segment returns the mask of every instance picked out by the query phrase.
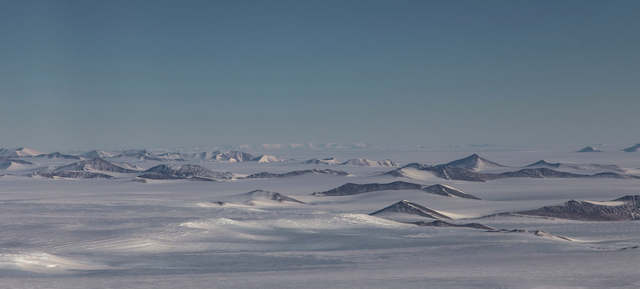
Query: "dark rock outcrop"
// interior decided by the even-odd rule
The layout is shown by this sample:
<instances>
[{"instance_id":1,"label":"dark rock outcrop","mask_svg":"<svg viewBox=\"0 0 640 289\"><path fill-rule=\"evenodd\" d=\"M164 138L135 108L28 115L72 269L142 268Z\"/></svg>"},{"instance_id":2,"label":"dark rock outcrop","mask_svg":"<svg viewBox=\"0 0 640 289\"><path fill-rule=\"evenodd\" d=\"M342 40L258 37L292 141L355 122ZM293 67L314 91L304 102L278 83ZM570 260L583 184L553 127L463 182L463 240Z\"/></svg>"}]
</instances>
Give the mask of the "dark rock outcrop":
<instances>
[{"instance_id":1,"label":"dark rock outcrop","mask_svg":"<svg viewBox=\"0 0 640 289\"><path fill-rule=\"evenodd\" d=\"M96 159L82 161L67 165L56 168L54 171L83 171L92 170L109 172L120 173L137 173L140 171L128 169L123 168L103 159L99 158L94 158Z\"/></svg>"},{"instance_id":2,"label":"dark rock outcrop","mask_svg":"<svg viewBox=\"0 0 640 289\"><path fill-rule=\"evenodd\" d=\"M352 195L385 190L421 190L428 193L451 197L453 196L463 198L480 200L479 198L462 192L456 189L446 186L438 184L430 186L400 181L384 184L377 183L361 184L348 183L339 187L323 192L316 192L311 195L318 196L339 196Z\"/></svg>"},{"instance_id":3,"label":"dark rock outcrop","mask_svg":"<svg viewBox=\"0 0 640 289\"><path fill-rule=\"evenodd\" d=\"M29 175L31 177L55 178L57 177L60 178L87 179L115 179L115 177L106 174L90 172L86 171L41 171L39 172L35 172Z\"/></svg>"}]
</instances>

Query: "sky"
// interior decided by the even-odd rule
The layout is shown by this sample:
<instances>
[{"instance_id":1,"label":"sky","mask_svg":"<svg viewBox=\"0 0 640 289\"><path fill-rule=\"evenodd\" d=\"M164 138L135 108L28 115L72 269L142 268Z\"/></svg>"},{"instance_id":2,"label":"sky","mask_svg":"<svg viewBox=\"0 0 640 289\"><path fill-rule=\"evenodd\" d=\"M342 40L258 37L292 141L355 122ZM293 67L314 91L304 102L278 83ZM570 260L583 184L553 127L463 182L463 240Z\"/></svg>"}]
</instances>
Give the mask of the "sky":
<instances>
[{"instance_id":1,"label":"sky","mask_svg":"<svg viewBox=\"0 0 640 289\"><path fill-rule=\"evenodd\" d=\"M239 144L323 142L352 142L410 145L487 144L524 145L626 143L640 143L640 9L640 1L428 1L348 1L187 1L137 0L119 1L0 0L0 148L29 147L43 151L124 148L165 148Z\"/></svg>"}]
</instances>

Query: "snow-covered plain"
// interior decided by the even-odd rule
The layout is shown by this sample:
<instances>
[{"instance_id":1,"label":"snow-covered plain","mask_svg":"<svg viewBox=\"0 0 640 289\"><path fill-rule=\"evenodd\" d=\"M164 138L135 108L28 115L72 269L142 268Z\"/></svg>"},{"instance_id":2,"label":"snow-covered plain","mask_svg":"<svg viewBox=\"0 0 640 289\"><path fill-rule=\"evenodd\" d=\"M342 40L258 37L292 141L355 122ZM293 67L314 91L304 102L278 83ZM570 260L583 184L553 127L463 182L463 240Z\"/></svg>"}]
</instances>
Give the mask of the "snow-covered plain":
<instances>
[{"instance_id":1,"label":"snow-covered plain","mask_svg":"<svg viewBox=\"0 0 640 289\"><path fill-rule=\"evenodd\" d=\"M117 177L113 179L80 179L29 177L35 171L52 171L80 160L57 158L15 157L33 164L21 164L0 170L0 251L0 288L429 288L640 288L640 224L638 220L612 221L580 221L555 218L491 215L531 210L575 200L608 207L621 206L620 196L640 195L640 179L586 178L509 178L480 182L441 179L428 172L408 167L409 177L396 177L386 173L399 167L333 166L326 164L302 164L306 159L349 159L392 160L401 167L410 163L433 165L445 164L475 154L506 167L479 166L474 171L492 173L518 170L544 159L550 163L580 164L554 168L559 171L589 175L606 172L640 175L640 154L605 149L600 153L578 153L568 148L475 147L439 149L368 148L314 149L257 149L245 151L253 155L279 156L278 162L237 162L204 160L184 155L185 161L156 160L107 154L105 160L122 167L124 163L146 170L161 164L196 165L215 171L232 173L234 177L206 181L193 179L140 179L144 172L128 173L87 170ZM446 222L457 224L479 223L502 231L467 228L419 226L368 215L402 200L420 205L452 218ZM442 196L419 190L386 190L339 196L312 196L313 192L322 192L350 183L363 184L388 183L402 181L428 186L441 184L460 190L482 200ZM314 169L346 171L348 175L310 173L280 178L242 178L260 172L281 173ZM435 221L426 217L408 216L413 220Z\"/></svg>"}]
</instances>

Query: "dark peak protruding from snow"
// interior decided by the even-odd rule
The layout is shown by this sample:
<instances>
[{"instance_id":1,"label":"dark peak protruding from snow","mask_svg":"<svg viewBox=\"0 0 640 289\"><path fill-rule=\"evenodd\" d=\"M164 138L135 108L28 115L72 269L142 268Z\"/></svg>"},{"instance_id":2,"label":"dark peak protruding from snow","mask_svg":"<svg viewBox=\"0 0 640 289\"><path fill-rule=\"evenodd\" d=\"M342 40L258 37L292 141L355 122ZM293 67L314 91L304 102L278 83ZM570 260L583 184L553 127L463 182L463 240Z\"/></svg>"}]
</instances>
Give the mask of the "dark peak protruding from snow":
<instances>
[{"instance_id":1,"label":"dark peak protruding from snow","mask_svg":"<svg viewBox=\"0 0 640 289\"><path fill-rule=\"evenodd\" d=\"M589 146L586 147L576 152L601 152L601 151L593 147Z\"/></svg>"},{"instance_id":2,"label":"dark peak protruding from snow","mask_svg":"<svg viewBox=\"0 0 640 289\"><path fill-rule=\"evenodd\" d=\"M302 204L309 204L298 200L276 192L272 192L261 190L255 190L247 193L245 194L249 195L252 200L260 199L264 199L281 203L290 202ZM252 201L248 201L247 204L252 205L253 205Z\"/></svg>"},{"instance_id":3,"label":"dark peak protruding from snow","mask_svg":"<svg viewBox=\"0 0 640 289\"><path fill-rule=\"evenodd\" d=\"M440 167L453 167L466 169L471 170L480 170L490 168L498 168L506 166L491 161L481 157L476 154L471 155L471 156L444 164L437 166Z\"/></svg>"},{"instance_id":4,"label":"dark peak protruding from snow","mask_svg":"<svg viewBox=\"0 0 640 289\"><path fill-rule=\"evenodd\" d=\"M233 178L233 174L229 172L224 172L213 171L201 166L188 164L186 165L175 165L164 164L155 166L143 172L146 173L154 173L157 175L144 175L148 178L161 179L188 179L192 178L213 179L226 179Z\"/></svg>"},{"instance_id":5,"label":"dark peak protruding from snow","mask_svg":"<svg viewBox=\"0 0 640 289\"><path fill-rule=\"evenodd\" d=\"M451 197L452 196L469 199L481 200L481 199L469 194L467 194L461 191L446 185L436 184L422 189L423 191L434 194Z\"/></svg>"},{"instance_id":6,"label":"dark peak protruding from snow","mask_svg":"<svg viewBox=\"0 0 640 289\"><path fill-rule=\"evenodd\" d=\"M640 151L640 143L637 144L628 148L623 149L623 151L628 152L636 152Z\"/></svg>"},{"instance_id":7,"label":"dark peak protruding from snow","mask_svg":"<svg viewBox=\"0 0 640 289\"><path fill-rule=\"evenodd\" d=\"M59 172L60 171L85 171L92 170L109 172L122 173L136 173L140 172L136 170L126 169L116 165L108 161L104 160L100 158L95 158L91 160L86 160L63 166L57 168L53 171Z\"/></svg>"},{"instance_id":8,"label":"dark peak protruding from snow","mask_svg":"<svg viewBox=\"0 0 640 289\"><path fill-rule=\"evenodd\" d=\"M527 167L550 167L557 168L561 166L561 164L559 163L550 163L544 160L541 160L537 162L526 166Z\"/></svg>"},{"instance_id":9,"label":"dark peak protruding from snow","mask_svg":"<svg viewBox=\"0 0 640 289\"><path fill-rule=\"evenodd\" d=\"M392 213L403 213L412 215L416 215L433 219L438 219L436 220L445 219L450 220L451 218L434 210L406 200L403 200L392 205L370 214L368 215L375 216L384 217L385 214Z\"/></svg>"}]
</instances>

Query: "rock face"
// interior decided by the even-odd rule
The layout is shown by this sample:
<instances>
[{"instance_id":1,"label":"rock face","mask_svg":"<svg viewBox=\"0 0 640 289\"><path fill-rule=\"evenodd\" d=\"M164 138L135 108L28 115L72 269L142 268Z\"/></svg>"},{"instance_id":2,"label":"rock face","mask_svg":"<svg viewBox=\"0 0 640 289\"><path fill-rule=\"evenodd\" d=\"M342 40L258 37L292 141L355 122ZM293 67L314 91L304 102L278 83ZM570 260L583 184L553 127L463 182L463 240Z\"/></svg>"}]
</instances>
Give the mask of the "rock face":
<instances>
[{"instance_id":1,"label":"rock face","mask_svg":"<svg viewBox=\"0 0 640 289\"><path fill-rule=\"evenodd\" d=\"M143 172L153 174L146 174L144 178L157 179L189 179L193 178L212 179L226 179L233 178L233 174L229 172L221 172L213 171L198 165L173 165L163 164L151 168Z\"/></svg>"},{"instance_id":2,"label":"rock face","mask_svg":"<svg viewBox=\"0 0 640 289\"><path fill-rule=\"evenodd\" d=\"M471 156L461 159L450 162L446 164L439 165L436 167L452 167L466 169L475 171L485 169L505 167L506 166L491 161L481 157L476 154L471 155Z\"/></svg>"},{"instance_id":3,"label":"rock face","mask_svg":"<svg viewBox=\"0 0 640 289\"><path fill-rule=\"evenodd\" d=\"M375 167L393 167L398 166L398 165L389 159L388 159L381 161L376 161L364 159L352 159L340 164L343 165L366 166Z\"/></svg>"},{"instance_id":4,"label":"rock face","mask_svg":"<svg viewBox=\"0 0 640 289\"><path fill-rule=\"evenodd\" d=\"M601 151L593 147L589 146L586 147L576 152L601 152Z\"/></svg>"},{"instance_id":5,"label":"rock face","mask_svg":"<svg viewBox=\"0 0 640 289\"><path fill-rule=\"evenodd\" d=\"M313 169L311 170L303 170L295 171L279 174L275 173L263 172L250 175L246 177L247 179L258 178L280 178L296 176L307 174L324 174L331 175L346 176L349 174L342 171L338 171L327 169L323 170Z\"/></svg>"},{"instance_id":6,"label":"rock face","mask_svg":"<svg viewBox=\"0 0 640 289\"><path fill-rule=\"evenodd\" d=\"M635 195L631 196L627 196L607 202L601 202L579 201L571 200L560 205L543 207L535 210L522 211L509 214L511 215L525 215L546 217L575 220L588 221L618 221L631 220L640 218L640 195ZM500 215L508 215L508 213Z\"/></svg>"},{"instance_id":7,"label":"rock face","mask_svg":"<svg viewBox=\"0 0 640 289\"><path fill-rule=\"evenodd\" d=\"M253 200L263 199L280 203L290 202L294 203L303 204L308 204L298 200L276 192L272 192L261 190L255 190L246 194L252 199L245 204L254 205Z\"/></svg>"},{"instance_id":8,"label":"rock face","mask_svg":"<svg viewBox=\"0 0 640 289\"><path fill-rule=\"evenodd\" d=\"M450 187L437 184L432 186L426 186L418 184L400 181L384 184L377 183L365 184L360 184L348 183L342 186L323 192L316 192L311 195L318 196L339 196L352 195L385 190L421 190L433 194L451 197L455 196L456 197L479 200L477 197L462 192Z\"/></svg>"},{"instance_id":9,"label":"rock face","mask_svg":"<svg viewBox=\"0 0 640 289\"><path fill-rule=\"evenodd\" d=\"M623 151L628 152L636 152L640 151L640 143L637 144L631 147L624 149L623 150Z\"/></svg>"},{"instance_id":10,"label":"rock face","mask_svg":"<svg viewBox=\"0 0 640 289\"><path fill-rule=\"evenodd\" d=\"M106 174L90 172L86 171L60 171L46 172L42 171L40 172L36 172L29 175L31 177L56 178L63 178L84 179L115 179L115 177Z\"/></svg>"},{"instance_id":11,"label":"rock face","mask_svg":"<svg viewBox=\"0 0 640 289\"><path fill-rule=\"evenodd\" d=\"M140 172L136 170L126 169L121 167L100 158L94 158L96 159L82 161L60 167L54 170L54 171L58 172L63 171L87 171L92 170L109 172L120 173L136 173Z\"/></svg>"},{"instance_id":12,"label":"rock face","mask_svg":"<svg viewBox=\"0 0 640 289\"><path fill-rule=\"evenodd\" d=\"M403 200L392 205L370 214L368 215L382 217L389 213L402 213L411 215L415 215L439 220L444 219L451 219L451 218L436 211L422 206L418 204L410 202L406 200Z\"/></svg>"}]
</instances>

